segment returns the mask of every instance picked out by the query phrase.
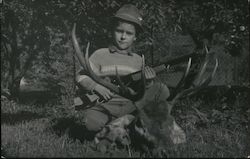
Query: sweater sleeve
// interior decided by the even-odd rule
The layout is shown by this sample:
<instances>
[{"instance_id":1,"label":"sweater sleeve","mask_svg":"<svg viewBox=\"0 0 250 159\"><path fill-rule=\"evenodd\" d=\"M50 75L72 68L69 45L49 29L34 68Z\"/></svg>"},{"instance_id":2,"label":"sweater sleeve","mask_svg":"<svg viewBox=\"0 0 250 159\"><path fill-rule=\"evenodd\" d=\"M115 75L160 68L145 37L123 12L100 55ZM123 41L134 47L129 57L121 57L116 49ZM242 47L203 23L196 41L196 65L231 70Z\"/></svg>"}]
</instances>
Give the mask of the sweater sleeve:
<instances>
[{"instance_id":1,"label":"sweater sleeve","mask_svg":"<svg viewBox=\"0 0 250 159\"><path fill-rule=\"evenodd\" d=\"M76 77L76 82L80 85L83 90L88 91L92 91L95 87L97 84L96 82L92 80L89 76L85 75L78 74Z\"/></svg>"},{"instance_id":2,"label":"sweater sleeve","mask_svg":"<svg viewBox=\"0 0 250 159\"><path fill-rule=\"evenodd\" d=\"M83 69L79 71L78 72L76 76L76 82L80 85L83 90L88 91L93 91L93 90L98 83L95 82L92 78L87 75L86 74L86 70ZM94 55L89 58L90 65L94 73L96 73L98 75L100 71L99 70L99 65L96 63L94 63L96 56L93 54Z\"/></svg>"}]
</instances>

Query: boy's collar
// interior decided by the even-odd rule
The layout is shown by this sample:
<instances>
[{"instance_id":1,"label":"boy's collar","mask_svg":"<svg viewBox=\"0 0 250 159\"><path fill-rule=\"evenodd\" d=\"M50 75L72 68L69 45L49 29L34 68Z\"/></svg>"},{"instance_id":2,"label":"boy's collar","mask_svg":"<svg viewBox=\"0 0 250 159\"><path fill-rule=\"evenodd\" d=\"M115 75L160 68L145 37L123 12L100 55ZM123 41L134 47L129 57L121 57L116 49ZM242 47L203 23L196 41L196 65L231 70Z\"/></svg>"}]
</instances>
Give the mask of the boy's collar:
<instances>
[{"instance_id":1,"label":"boy's collar","mask_svg":"<svg viewBox=\"0 0 250 159\"><path fill-rule=\"evenodd\" d=\"M131 47L125 50L121 50L119 49L115 46L114 45L110 45L109 48L110 53L116 53L114 52L121 54L123 54L132 55L132 48Z\"/></svg>"}]
</instances>

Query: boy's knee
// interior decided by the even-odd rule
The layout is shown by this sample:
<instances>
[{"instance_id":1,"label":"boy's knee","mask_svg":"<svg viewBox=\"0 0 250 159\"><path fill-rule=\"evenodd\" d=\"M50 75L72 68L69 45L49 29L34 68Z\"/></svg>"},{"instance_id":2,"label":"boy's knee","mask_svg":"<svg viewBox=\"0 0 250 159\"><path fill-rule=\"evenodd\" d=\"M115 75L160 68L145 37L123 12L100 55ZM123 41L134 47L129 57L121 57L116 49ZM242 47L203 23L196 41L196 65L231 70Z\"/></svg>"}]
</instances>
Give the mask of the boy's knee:
<instances>
[{"instance_id":1,"label":"boy's knee","mask_svg":"<svg viewBox=\"0 0 250 159\"><path fill-rule=\"evenodd\" d=\"M88 131L92 131L96 132L101 130L105 125L108 121L108 116L105 114L101 112L93 110L88 110L85 114L84 124L85 126Z\"/></svg>"}]
</instances>

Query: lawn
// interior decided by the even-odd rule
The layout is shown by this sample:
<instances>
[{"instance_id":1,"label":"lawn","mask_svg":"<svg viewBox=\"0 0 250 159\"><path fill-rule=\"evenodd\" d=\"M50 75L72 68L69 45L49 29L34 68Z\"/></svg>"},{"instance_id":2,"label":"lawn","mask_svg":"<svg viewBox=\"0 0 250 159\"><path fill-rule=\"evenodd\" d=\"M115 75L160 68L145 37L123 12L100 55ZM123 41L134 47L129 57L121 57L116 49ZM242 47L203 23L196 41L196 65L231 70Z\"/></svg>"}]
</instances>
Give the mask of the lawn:
<instances>
[{"instance_id":1,"label":"lawn","mask_svg":"<svg viewBox=\"0 0 250 159\"><path fill-rule=\"evenodd\" d=\"M74 112L73 110L69 116L65 111L67 108L61 105L53 105L47 104L43 105L31 104L18 104L14 102L1 100L1 155L7 157L130 157L126 149L113 149L104 154L100 152L96 151L94 142L88 139L83 127L76 122L72 115ZM249 96L247 92L247 96L240 95L234 101L222 99L214 99L194 98L182 100L173 110L173 114L176 118L177 123L179 123L186 133L187 137L187 142L179 145L171 145L165 147L168 157L228 157L234 158L242 157L246 157L250 155L250 137L249 128L250 112L248 100ZM132 157L139 157L139 152L132 150Z\"/></svg>"}]
</instances>

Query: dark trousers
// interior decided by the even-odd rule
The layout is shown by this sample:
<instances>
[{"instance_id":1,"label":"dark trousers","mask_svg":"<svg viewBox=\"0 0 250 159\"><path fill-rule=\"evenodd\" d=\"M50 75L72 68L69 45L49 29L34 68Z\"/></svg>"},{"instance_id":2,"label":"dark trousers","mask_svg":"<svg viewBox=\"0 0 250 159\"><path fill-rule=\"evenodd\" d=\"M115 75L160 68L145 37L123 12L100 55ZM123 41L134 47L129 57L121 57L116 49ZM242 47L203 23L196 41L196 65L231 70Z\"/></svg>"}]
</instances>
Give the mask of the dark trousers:
<instances>
[{"instance_id":1,"label":"dark trousers","mask_svg":"<svg viewBox=\"0 0 250 159\"><path fill-rule=\"evenodd\" d=\"M147 88L144 97L140 100L136 102L135 103L131 101L131 102L118 103L114 105L114 103L110 104L109 102L102 104L97 105L85 110L81 112L83 116L83 122L85 126L89 131L93 131L96 132L101 130L105 125L106 124L112 120L118 117L120 117L126 114L130 114L134 112L138 109L141 109L147 105L151 106L152 105L149 104L154 103L159 103L162 101L166 101L166 100L169 96L170 95L168 87L162 83L158 82L156 82ZM157 108L157 106L153 105L152 106L153 107Z\"/></svg>"}]
</instances>

